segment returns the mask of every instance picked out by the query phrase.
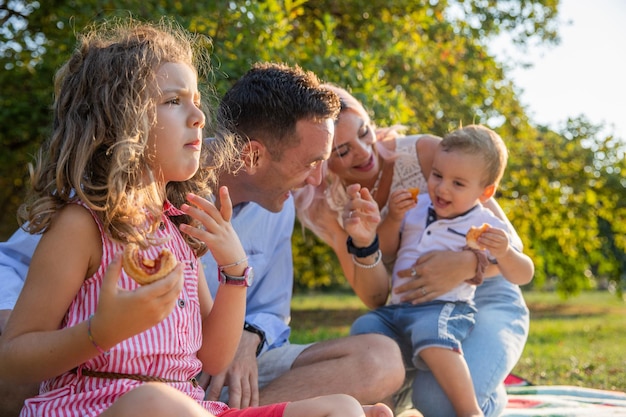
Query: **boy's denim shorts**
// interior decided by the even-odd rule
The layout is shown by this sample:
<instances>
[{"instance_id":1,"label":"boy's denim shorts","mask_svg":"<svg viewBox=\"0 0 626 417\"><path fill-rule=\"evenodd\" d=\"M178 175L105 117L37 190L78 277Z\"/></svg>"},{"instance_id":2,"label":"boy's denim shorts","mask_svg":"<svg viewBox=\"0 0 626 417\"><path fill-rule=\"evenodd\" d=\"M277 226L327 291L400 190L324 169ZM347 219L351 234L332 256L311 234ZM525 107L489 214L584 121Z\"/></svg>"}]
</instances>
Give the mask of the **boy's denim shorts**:
<instances>
[{"instance_id":1,"label":"boy's denim shorts","mask_svg":"<svg viewBox=\"0 0 626 417\"><path fill-rule=\"evenodd\" d=\"M476 309L472 304L464 302L434 301L415 305L406 303L383 306L360 317L353 323L350 333L354 335L368 333L376 333L385 335L395 340L399 344L408 370L414 367L420 369L427 369L426 365L419 357L420 351L426 348L433 347L446 348L462 354L461 342L470 332L475 322L474 317Z\"/></svg>"}]
</instances>

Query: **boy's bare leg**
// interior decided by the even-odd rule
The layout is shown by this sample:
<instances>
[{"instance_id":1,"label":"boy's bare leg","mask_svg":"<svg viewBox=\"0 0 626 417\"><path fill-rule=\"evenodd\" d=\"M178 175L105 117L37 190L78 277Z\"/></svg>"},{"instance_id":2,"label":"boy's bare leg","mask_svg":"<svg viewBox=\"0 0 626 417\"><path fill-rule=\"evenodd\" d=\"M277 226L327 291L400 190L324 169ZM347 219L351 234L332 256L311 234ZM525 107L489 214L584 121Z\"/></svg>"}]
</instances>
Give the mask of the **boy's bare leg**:
<instances>
[{"instance_id":1,"label":"boy's bare leg","mask_svg":"<svg viewBox=\"0 0 626 417\"><path fill-rule=\"evenodd\" d=\"M462 355L449 349L434 347L425 349L420 352L420 356L426 363L454 407L457 416L462 417L482 417L483 413L478 404L468 367Z\"/></svg>"},{"instance_id":2,"label":"boy's bare leg","mask_svg":"<svg viewBox=\"0 0 626 417\"><path fill-rule=\"evenodd\" d=\"M324 395L340 393L348 394L355 398L362 404L373 404L383 401L397 391L403 383L405 372L400 350L393 340L385 336L374 334L366 334L347 337L315 343L300 354L290 370L260 390L260 404L268 404L289 401L294 401Z\"/></svg>"}]
</instances>

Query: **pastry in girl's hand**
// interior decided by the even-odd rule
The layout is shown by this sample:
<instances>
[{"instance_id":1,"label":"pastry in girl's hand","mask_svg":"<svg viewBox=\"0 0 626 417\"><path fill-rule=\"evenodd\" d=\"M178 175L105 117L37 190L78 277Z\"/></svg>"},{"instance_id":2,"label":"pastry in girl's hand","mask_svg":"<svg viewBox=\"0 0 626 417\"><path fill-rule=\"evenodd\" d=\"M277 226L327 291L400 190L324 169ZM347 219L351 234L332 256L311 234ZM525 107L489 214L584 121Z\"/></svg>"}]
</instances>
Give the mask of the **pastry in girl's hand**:
<instances>
[{"instance_id":1,"label":"pastry in girl's hand","mask_svg":"<svg viewBox=\"0 0 626 417\"><path fill-rule=\"evenodd\" d=\"M417 202L417 200L420 189L415 187L416 188L409 188L406 190L410 192L412 197L415 202Z\"/></svg>"},{"instance_id":2,"label":"pastry in girl's hand","mask_svg":"<svg viewBox=\"0 0 626 417\"><path fill-rule=\"evenodd\" d=\"M477 242L477 240L482 234L484 232L491 226L485 222L484 224L478 227L471 226L469 230L466 235L466 243L468 247L479 250L483 249Z\"/></svg>"},{"instance_id":3,"label":"pastry in girl's hand","mask_svg":"<svg viewBox=\"0 0 626 417\"><path fill-rule=\"evenodd\" d=\"M172 252L167 249L163 249L155 259L144 258L139 249L138 245L131 243L126 246L124 251L122 265L127 274L140 285L147 285L163 278L169 274L177 266L177 261Z\"/></svg>"}]
</instances>

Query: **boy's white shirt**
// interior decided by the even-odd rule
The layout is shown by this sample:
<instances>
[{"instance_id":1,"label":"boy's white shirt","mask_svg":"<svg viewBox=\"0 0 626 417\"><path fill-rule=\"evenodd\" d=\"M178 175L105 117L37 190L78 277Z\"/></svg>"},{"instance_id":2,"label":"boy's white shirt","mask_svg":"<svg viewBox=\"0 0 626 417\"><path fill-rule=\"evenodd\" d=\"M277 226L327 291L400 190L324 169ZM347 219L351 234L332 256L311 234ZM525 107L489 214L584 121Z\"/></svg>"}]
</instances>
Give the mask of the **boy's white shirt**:
<instances>
[{"instance_id":1,"label":"boy's white shirt","mask_svg":"<svg viewBox=\"0 0 626 417\"><path fill-rule=\"evenodd\" d=\"M397 271L411 268L419 257L431 251L446 250L461 251L466 244L465 235L471 226L479 226L486 222L493 227L500 228L508 232L508 226L488 209L479 204L467 213L452 219L442 219L434 221L427 226L428 210L431 205L429 194L419 194L417 206L406 213L401 230L401 241L393 271L392 280L392 294L389 304L399 304L401 295L393 292L394 288L413 279L410 277L402 278L397 275ZM476 285L464 283L459 286L437 298L437 300L450 301L460 301L471 302L474 296Z\"/></svg>"}]
</instances>

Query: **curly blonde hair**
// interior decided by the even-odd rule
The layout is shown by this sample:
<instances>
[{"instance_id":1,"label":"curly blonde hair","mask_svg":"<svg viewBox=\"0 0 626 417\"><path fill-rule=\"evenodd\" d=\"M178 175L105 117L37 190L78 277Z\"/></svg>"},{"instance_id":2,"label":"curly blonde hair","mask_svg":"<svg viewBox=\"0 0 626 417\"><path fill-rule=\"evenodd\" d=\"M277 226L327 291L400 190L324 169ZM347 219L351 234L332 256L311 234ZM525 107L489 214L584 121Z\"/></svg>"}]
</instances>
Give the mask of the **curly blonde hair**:
<instances>
[{"instance_id":1,"label":"curly blonde hair","mask_svg":"<svg viewBox=\"0 0 626 417\"><path fill-rule=\"evenodd\" d=\"M179 208L189 191L208 198L216 181L214 172L224 160L231 159L234 148L225 142L220 149L213 148L208 167L208 147L202 147L201 167L190 180L168 184L165 197L150 180L155 176L149 164L150 155L148 147L149 132L156 122L156 72L162 64L171 62L187 64L196 71L200 80L210 71L208 56L210 39L189 33L167 19L153 24L139 22L132 19L116 19L93 26L81 36L71 57L56 74L53 130L50 137L40 149L34 167L30 166L32 187L30 198L20 208L18 215L23 227L31 233L42 233L48 228L56 212L68 204L80 200L95 212L112 238L125 243L134 242L146 247L154 243L149 237L159 225L163 210L163 197ZM199 256L207 250L201 242L186 235L187 241ZM188 215L172 217L174 224L195 223Z\"/></svg>"}]
</instances>

